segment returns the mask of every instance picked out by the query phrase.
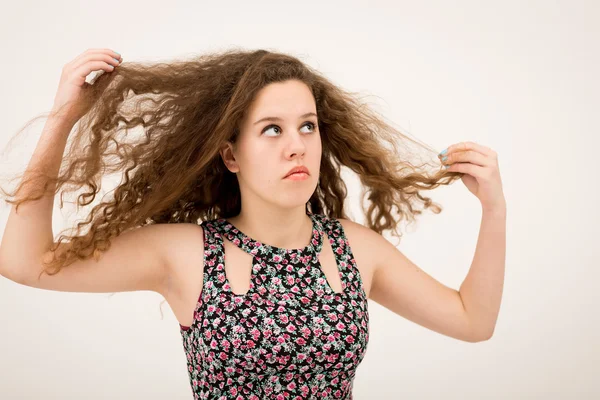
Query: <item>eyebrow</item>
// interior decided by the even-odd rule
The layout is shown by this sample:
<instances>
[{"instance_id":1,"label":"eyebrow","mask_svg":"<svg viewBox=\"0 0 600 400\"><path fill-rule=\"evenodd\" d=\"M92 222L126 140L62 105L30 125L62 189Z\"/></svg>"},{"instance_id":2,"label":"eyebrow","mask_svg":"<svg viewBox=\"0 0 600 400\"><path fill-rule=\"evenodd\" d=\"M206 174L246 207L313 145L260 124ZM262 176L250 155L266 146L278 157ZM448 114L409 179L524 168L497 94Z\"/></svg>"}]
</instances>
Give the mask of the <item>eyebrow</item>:
<instances>
[{"instance_id":1,"label":"eyebrow","mask_svg":"<svg viewBox=\"0 0 600 400\"><path fill-rule=\"evenodd\" d=\"M282 121L282 119L278 117L265 117L255 122L254 125L264 121ZM310 113L306 113L300 116L300 118L306 118L310 116L318 117L316 116L318 115L312 112L308 112Z\"/></svg>"}]
</instances>

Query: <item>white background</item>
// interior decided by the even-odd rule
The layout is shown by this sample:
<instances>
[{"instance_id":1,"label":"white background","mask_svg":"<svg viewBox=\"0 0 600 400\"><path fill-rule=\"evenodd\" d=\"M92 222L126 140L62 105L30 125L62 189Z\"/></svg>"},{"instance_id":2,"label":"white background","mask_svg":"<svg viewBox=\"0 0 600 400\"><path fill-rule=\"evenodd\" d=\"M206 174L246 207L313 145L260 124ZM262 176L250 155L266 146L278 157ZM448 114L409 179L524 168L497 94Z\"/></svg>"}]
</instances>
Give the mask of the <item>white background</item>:
<instances>
[{"instance_id":1,"label":"white background","mask_svg":"<svg viewBox=\"0 0 600 400\"><path fill-rule=\"evenodd\" d=\"M597 179L599 135L600 1L327 1L178 2L156 1L89 2L63 1L22 1L3 4L0 18L2 127L0 134L2 148L25 122L51 108L62 66L88 48L111 48L121 53L125 61L169 61L231 46L278 50L298 56L344 88L378 97L379 111L411 135L439 150L459 141L476 141L497 151L508 206L506 279L501 310L493 339L475 344L462 342L425 329L370 301L371 334L366 357L359 367L354 386L354 399L591 399L600 397L599 253L599 192ZM152 292L107 294L61 293L24 287L0 276L0 399L192 399L178 324L167 303L158 311L162 297ZM425 212L398 247L419 266L445 284L458 289L468 271L475 248L481 216L479 201L460 182L425 193L445 208L440 216ZM27 164L42 129L41 122L17 143L3 169ZM349 208L357 222L364 222L358 206L359 187L351 181ZM65 228L67 207L54 213L54 233ZM0 233L4 229L10 208L1 204Z\"/></svg>"}]
</instances>

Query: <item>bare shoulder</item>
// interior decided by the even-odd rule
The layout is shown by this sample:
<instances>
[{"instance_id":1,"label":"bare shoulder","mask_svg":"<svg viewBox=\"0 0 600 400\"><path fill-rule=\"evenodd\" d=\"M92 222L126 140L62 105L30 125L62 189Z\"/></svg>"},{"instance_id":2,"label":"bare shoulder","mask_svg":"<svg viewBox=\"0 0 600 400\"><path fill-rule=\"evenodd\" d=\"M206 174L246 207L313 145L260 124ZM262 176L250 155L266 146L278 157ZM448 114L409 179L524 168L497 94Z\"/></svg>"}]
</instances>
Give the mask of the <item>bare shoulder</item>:
<instances>
[{"instance_id":1,"label":"bare shoulder","mask_svg":"<svg viewBox=\"0 0 600 400\"><path fill-rule=\"evenodd\" d=\"M203 269L204 239L203 227L195 223L177 223L173 224L161 224L161 251L165 260L167 277L166 277L164 286L159 293L170 303L175 296L179 297L183 294L187 275L188 278L193 271L202 275Z\"/></svg>"},{"instance_id":2,"label":"bare shoulder","mask_svg":"<svg viewBox=\"0 0 600 400\"><path fill-rule=\"evenodd\" d=\"M337 218L343 228L362 280L364 289L367 297L371 297L371 289L378 262L375 256L378 252L372 250L389 242L379 234L371 229L361 224L345 218Z\"/></svg>"},{"instance_id":3,"label":"bare shoulder","mask_svg":"<svg viewBox=\"0 0 600 400\"><path fill-rule=\"evenodd\" d=\"M165 234L167 256L166 256L168 268L173 271L180 266L184 264L186 260L203 261L204 245L204 234L202 225L192 223L180 223L176 224L169 224L168 230Z\"/></svg>"}]
</instances>

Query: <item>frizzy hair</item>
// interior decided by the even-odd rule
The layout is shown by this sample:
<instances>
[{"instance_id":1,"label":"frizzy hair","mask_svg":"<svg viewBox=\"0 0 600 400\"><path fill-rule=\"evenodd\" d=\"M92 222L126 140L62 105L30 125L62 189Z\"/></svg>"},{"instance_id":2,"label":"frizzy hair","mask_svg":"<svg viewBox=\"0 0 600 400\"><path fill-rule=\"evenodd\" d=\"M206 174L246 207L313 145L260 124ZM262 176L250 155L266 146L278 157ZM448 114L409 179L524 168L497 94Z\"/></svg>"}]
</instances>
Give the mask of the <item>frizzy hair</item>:
<instances>
[{"instance_id":1,"label":"frizzy hair","mask_svg":"<svg viewBox=\"0 0 600 400\"><path fill-rule=\"evenodd\" d=\"M64 194L86 188L77 197L77 209L93 202L101 187L101 180L105 174L118 173L122 178L111 197L94 205L86 219L78 223L75 233L66 235L63 231L44 257L42 273L54 275L78 259L97 258L110 247L111 239L130 229L156 223L180 223L235 216L240 210L241 201L237 177L226 168L219 154L220 147L228 140L233 142L239 134L240 123L258 91L268 84L294 79L304 82L311 90L315 99L322 147L319 184L306 205L308 211L336 218L347 218L344 208L347 188L341 177L342 166L356 173L364 189L362 198L368 200L368 206L361 204L367 227L379 233L389 229L398 237L402 236L398 229L401 220L414 221L421 205L437 214L442 208L419 192L451 183L463 174L445 171L439 164L414 164L408 145L414 144L435 154L434 150L419 144L393 127L357 96L336 86L312 68L293 56L271 51L230 50L207 53L188 60L149 64L126 61L110 73L101 75L89 88L83 100L90 105L89 111L76 123L68 139L70 143L57 178L38 171L7 195L13 197L30 180L36 183L27 196L5 201L18 207L25 202L39 199L49 191L60 194L60 209ZM135 138L129 130L141 126L143 134Z\"/></svg>"}]
</instances>

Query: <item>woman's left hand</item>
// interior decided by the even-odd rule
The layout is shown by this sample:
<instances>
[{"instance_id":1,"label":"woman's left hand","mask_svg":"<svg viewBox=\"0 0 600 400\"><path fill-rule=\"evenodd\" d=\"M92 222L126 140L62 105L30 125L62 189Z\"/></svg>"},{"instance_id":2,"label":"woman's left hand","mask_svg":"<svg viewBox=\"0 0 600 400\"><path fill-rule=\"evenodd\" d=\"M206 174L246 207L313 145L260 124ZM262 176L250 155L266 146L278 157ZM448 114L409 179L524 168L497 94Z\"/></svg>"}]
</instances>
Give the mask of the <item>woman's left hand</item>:
<instances>
[{"instance_id":1,"label":"woman's left hand","mask_svg":"<svg viewBox=\"0 0 600 400\"><path fill-rule=\"evenodd\" d=\"M506 204L503 192L498 162L497 153L490 148L471 142L462 142L450 146L438 155L443 164L447 165L447 171L457 172L465 174L460 178L471 193L472 193L479 199L484 210L502 210L506 208Z\"/></svg>"}]
</instances>

